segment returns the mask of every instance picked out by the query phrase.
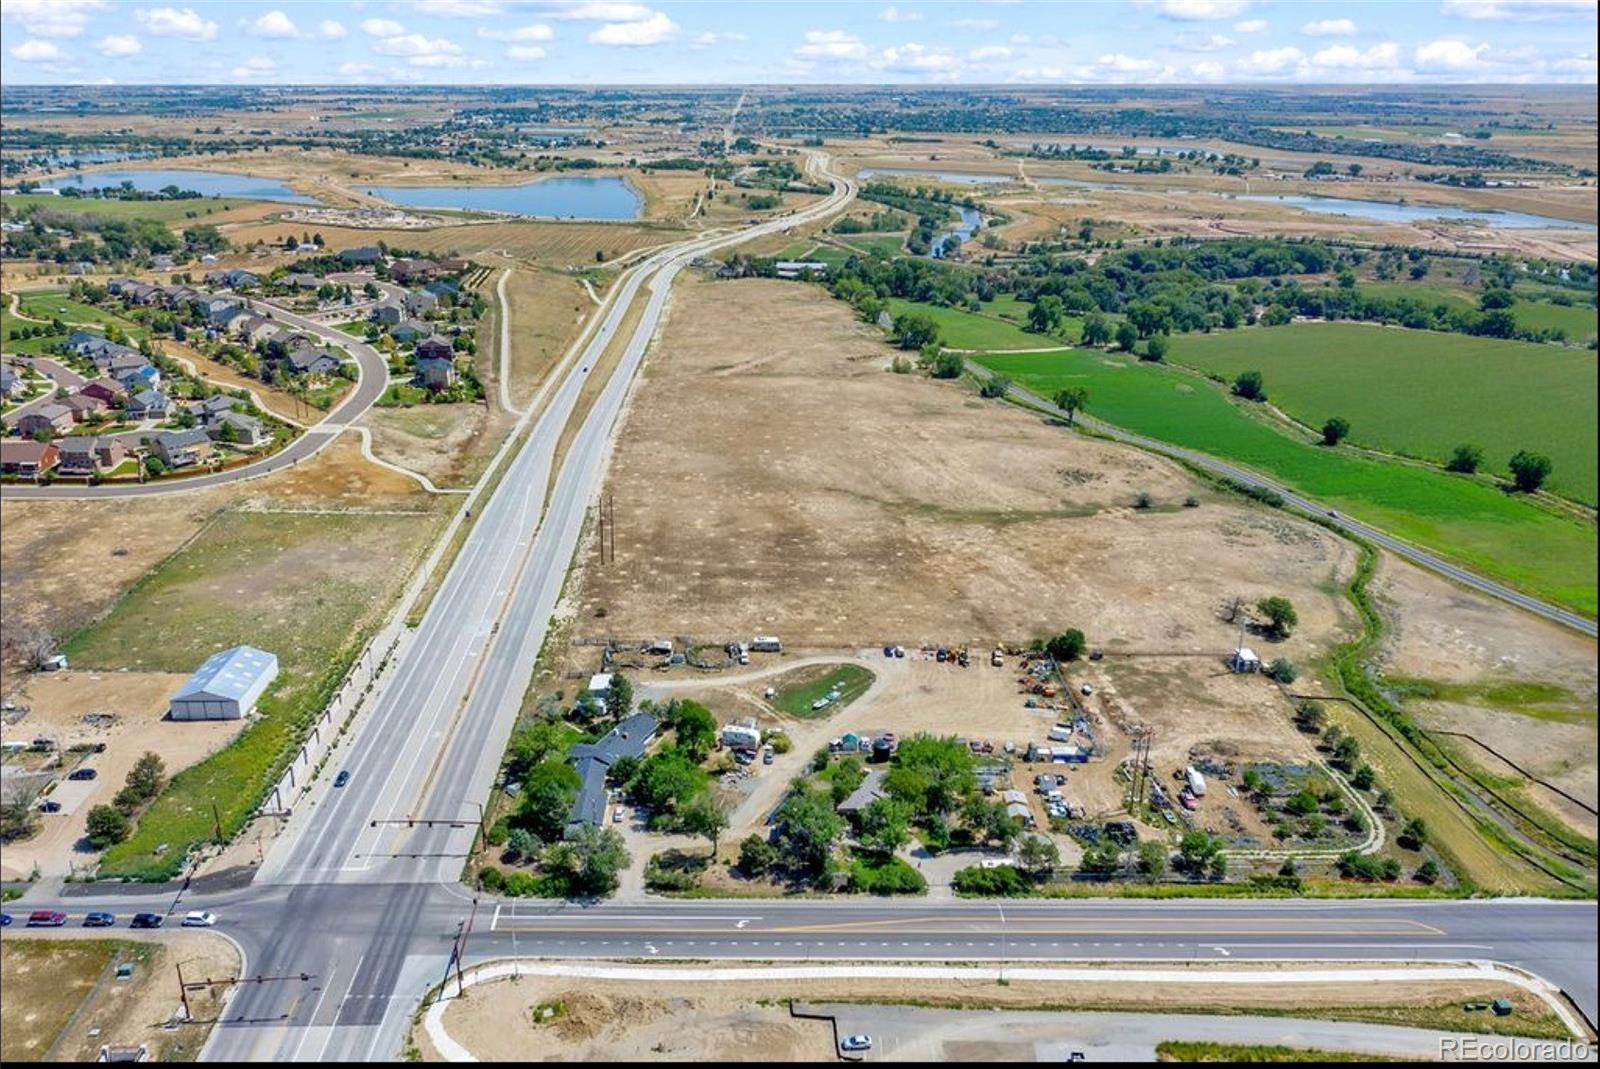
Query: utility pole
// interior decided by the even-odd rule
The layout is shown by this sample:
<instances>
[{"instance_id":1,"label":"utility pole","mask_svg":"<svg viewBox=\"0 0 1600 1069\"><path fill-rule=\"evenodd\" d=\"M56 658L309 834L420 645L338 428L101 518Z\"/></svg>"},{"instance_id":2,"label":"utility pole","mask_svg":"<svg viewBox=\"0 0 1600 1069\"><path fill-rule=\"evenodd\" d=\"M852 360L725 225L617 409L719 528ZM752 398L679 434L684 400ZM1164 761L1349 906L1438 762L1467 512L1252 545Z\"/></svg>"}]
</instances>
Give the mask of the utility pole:
<instances>
[{"instance_id":1,"label":"utility pole","mask_svg":"<svg viewBox=\"0 0 1600 1069\"><path fill-rule=\"evenodd\" d=\"M610 536L610 562L615 564L615 530L616 524L614 494L608 492L610 520L608 527Z\"/></svg>"},{"instance_id":2,"label":"utility pole","mask_svg":"<svg viewBox=\"0 0 1600 1069\"><path fill-rule=\"evenodd\" d=\"M472 903L472 908L461 935L456 961L456 966L458 989L458 997L464 993L464 984L462 975L463 961L468 940L472 930L478 905L479 899L475 894Z\"/></svg>"},{"instance_id":3,"label":"utility pole","mask_svg":"<svg viewBox=\"0 0 1600 1069\"><path fill-rule=\"evenodd\" d=\"M220 825L220 817L217 805L213 799L211 806L213 813L215 838L220 842L222 835Z\"/></svg>"},{"instance_id":4,"label":"utility pole","mask_svg":"<svg viewBox=\"0 0 1600 1069\"><path fill-rule=\"evenodd\" d=\"M181 962L175 964L180 991L180 996L184 1012L185 1021L189 1021L193 1019L187 996L188 988L184 980L181 969Z\"/></svg>"}]
</instances>

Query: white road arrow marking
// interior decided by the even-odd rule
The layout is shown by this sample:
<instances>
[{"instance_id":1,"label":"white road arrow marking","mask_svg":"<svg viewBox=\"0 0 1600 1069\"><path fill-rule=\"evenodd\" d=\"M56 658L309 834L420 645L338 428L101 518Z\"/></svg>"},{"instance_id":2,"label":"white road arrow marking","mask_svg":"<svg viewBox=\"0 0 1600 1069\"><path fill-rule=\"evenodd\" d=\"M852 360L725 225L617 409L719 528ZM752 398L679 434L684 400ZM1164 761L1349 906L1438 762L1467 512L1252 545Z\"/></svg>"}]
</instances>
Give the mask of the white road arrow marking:
<instances>
[{"instance_id":1,"label":"white road arrow marking","mask_svg":"<svg viewBox=\"0 0 1600 1069\"><path fill-rule=\"evenodd\" d=\"M657 955L659 952L657 947L652 944L646 943L646 951L651 955Z\"/></svg>"},{"instance_id":2,"label":"white road arrow marking","mask_svg":"<svg viewBox=\"0 0 1600 1069\"><path fill-rule=\"evenodd\" d=\"M1231 956L1231 952L1224 947L1220 946L1214 946L1212 949L1225 957Z\"/></svg>"}]
</instances>

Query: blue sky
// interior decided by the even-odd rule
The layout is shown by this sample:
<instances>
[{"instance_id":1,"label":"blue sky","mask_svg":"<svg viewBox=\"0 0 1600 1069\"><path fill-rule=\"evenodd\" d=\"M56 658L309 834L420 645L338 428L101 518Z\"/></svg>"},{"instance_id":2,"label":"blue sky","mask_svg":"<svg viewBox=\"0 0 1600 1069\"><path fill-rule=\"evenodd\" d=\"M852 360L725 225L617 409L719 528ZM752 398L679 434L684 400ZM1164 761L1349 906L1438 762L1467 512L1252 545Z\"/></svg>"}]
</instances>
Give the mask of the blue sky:
<instances>
[{"instance_id":1,"label":"blue sky","mask_svg":"<svg viewBox=\"0 0 1600 1069\"><path fill-rule=\"evenodd\" d=\"M1332 3L1285 0L1125 0L1121 2L796 2L612 2L608 0L194 0L170 4L140 0L0 0L0 76L5 84L54 83L360 84L871 83L1013 84L1595 82L1596 0L1392 0Z\"/></svg>"}]
</instances>

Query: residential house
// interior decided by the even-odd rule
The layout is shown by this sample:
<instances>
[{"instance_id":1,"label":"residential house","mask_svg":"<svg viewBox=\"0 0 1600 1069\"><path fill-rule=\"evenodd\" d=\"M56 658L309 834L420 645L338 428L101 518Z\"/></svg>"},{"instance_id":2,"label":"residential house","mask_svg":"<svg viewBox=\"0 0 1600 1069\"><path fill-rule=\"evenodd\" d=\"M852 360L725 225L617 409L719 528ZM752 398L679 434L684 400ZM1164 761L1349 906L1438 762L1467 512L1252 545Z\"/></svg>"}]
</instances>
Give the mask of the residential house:
<instances>
[{"instance_id":1,"label":"residential house","mask_svg":"<svg viewBox=\"0 0 1600 1069\"><path fill-rule=\"evenodd\" d=\"M162 299L162 292L157 286L137 281L129 281L123 285L118 295L125 301L130 304L142 306L148 306L156 303Z\"/></svg>"},{"instance_id":2,"label":"residential house","mask_svg":"<svg viewBox=\"0 0 1600 1069\"><path fill-rule=\"evenodd\" d=\"M445 390L455 383L457 377L452 360L434 357L417 359L415 379L417 384L433 391Z\"/></svg>"},{"instance_id":3,"label":"residential house","mask_svg":"<svg viewBox=\"0 0 1600 1069\"><path fill-rule=\"evenodd\" d=\"M173 403L167 395L155 390L146 390L135 395L128 400L126 407L126 415L129 420L157 419L162 420L169 418L173 410Z\"/></svg>"},{"instance_id":4,"label":"residential house","mask_svg":"<svg viewBox=\"0 0 1600 1069\"><path fill-rule=\"evenodd\" d=\"M7 398L14 398L22 396L26 391L26 384L21 376L10 366L0 367L0 396Z\"/></svg>"},{"instance_id":5,"label":"residential house","mask_svg":"<svg viewBox=\"0 0 1600 1069\"><path fill-rule=\"evenodd\" d=\"M471 262L463 258L453 257L440 261L438 266L441 272L448 274L461 274L474 266Z\"/></svg>"},{"instance_id":6,"label":"residential house","mask_svg":"<svg viewBox=\"0 0 1600 1069\"><path fill-rule=\"evenodd\" d=\"M22 436L31 438L43 431L53 435L63 435L68 433L74 424L73 411L61 404L51 402L40 406L26 413L16 421L15 426Z\"/></svg>"},{"instance_id":7,"label":"residential house","mask_svg":"<svg viewBox=\"0 0 1600 1069\"><path fill-rule=\"evenodd\" d=\"M174 269L176 265L176 261L171 255L161 254L152 257L151 264L152 269L158 271L170 271Z\"/></svg>"},{"instance_id":8,"label":"residential house","mask_svg":"<svg viewBox=\"0 0 1600 1069\"><path fill-rule=\"evenodd\" d=\"M280 280L281 285L298 289L311 290L319 289L323 282L321 278L313 274L301 272L284 275Z\"/></svg>"},{"instance_id":9,"label":"residential house","mask_svg":"<svg viewBox=\"0 0 1600 1069\"><path fill-rule=\"evenodd\" d=\"M408 285L415 281L430 278L439 273L439 266L432 260L407 258L395 260L390 266L390 275L393 280L403 285Z\"/></svg>"},{"instance_id":10,"label":"residential house","mask_svg":"<svg viewBox=\"0 0 1600 1069\"><path fill-rule=\"evenodd\" d=\"M74 330L68 337L62 348L68 354L94 360L98 363L102 358L107 359L121 352L134 352L129 347L109 340L102 334L84 330Z\"/></svg>"},{"instance_id":11,"label":"residential house","mask_svg":"<svg viewBox=\"0 0 1600 1069\"><path fill-rule=\"evenodd\" d=\"M208 316L208 325L220 333L227 333L233 330L233 324L238 320L253 315L247 308L240 306L235 306Z\"/></svg>"},{"instance_id":12,"label":"residential house","mask_svg":"<svg viewBox=\"0 0 1600 1069\"><path fill-rule=\"evenodd\" d=\"M433 358L453 360L454 350L450 340L439 335L434 335L416 344L415 355L419 362L424 359Z\"/></svg>"},{"instance_id":13,"label":"residential house","mask_svg":"<svg viewBox=\"0 0 1600 1069\"><path fill-rule=\"evenodd\" d=\"M314 348L318 343L318 339L308 333L297 331L275 334L268 342L268 351L274 356L280 358L297 349Z\"/></svg>"},{"instance_id":14,"label":"residential house","mask_svg":"<svg viewBox=\"0 0 1600 1069\"><path fill-rule=\"evenodd\" d=\"M112 378L94 378L78 390L83 395L99 398L109 406L116 404L128 395L128 389L123 384Z\"/></svg>"},{"instance_id":15,"label":"residential house","mask_svg":"<svg viewBox=\"0 0 1600 1069\"><path fill-rule=\"evenodd\" d=\"M28 441L0 440L0 473L17 476L35 477L49 470L57 464L59 453L57 444Z\"/></svg>"},{"instance_id":16,"label":"residential house","mask_svg":"<svg viewBox=\"0 0 1600 1069\"><path fill-rule=\"evenodd\" d=\"M231 427L234 444L249 446L256 446L270 437L261 421L255 417L231 410L222 412L207 422L206 431L210 439L218 441L225 440L229 433L224 428Z\"/></svg>"},{"instance_id":17,"label":"residential house","mask_svg":"<svg viewBox=\"0 0 1600 1069\"><path fill-rule=\"evenodd\" d=\"M257 274L243 269L230 269L209 271L204 274L204 284L211 286L223 286L233 289L241 289L259 284L260 278Z\"/></svg>"},{"instance_id":18,"label":"residential house","mask_svg":"<svg viewBox=\"0 0 1600 1069\"><path fill-rule=\"evenodd\" d=\"M382 260L383 256L382 250L377 246L362 246L344 250L339 253L340 258L344 263L371 265L376 264Z\"/></svg>"},{"instance_id":19,"label":"residential house","mask_svg":"<svg viewBox=\"0 0 1600 1069\"><path fill-rule=\"evenodd\" d=\"M416 320L404 320L390 329L389 333L397 342L408 343L431 334L433 328L429 324Z\"/></svg>"},{"instance_id":20,"label":"residential house","mask_svg":"<svg viewBox=\"0 0 1600 1069\"><path fill-rule=\"evenodd\" d=\"M294 374L332 374L338 371L342 365L342 361L336 356L328 351L310 348L298 348L289 352L284 360L286 369Z\"/></svg>"},{"instance_id":21,"label":"residential house","mask_svg":"<svg viewBox=\"0 0 1600 1069\"><path fill-rule=\"evenodd\" d=\"M394 326L402 320L403 314L399 305L386 302L377 305L370 310L368 318L375 323L386 326Z\"/></svg>"},{"instance_id":22,"label":"residential house","mask_svg":"<svg viewBox=\"0 0 1600 1069\"><path fill-rule=\"evenodd\" d=\"M128 455L128 451L121 439L115 437L107 436L96 439L96 451L99 465L102 470L112 470L119 466Z\"/></svg>"},{"instance_id":23,"label":"residential house","mask_svg":"<svg viewBox=\"0 0 1600 1069\"><path fill-rule=\"evenodd\" d=\"M424 290L405 293L403 300L404 309L413 315L425 315L438 309L439 301L438 297Z\"/></svg>"},{"instance_id":24,"label":"residential house","mask_svg":"<svg viewBox=\"0 0 1600 1069\"><path fill-rule=\"evenodd\" d=\"M171 469L194 465L210 455L212 449L210 437L205 429L198 428L184 430L159 432L150 439L152 451Z\"/></svg>"},{"instance_id":25,"label":"residential house","mask_svg":"<svg viewBox=\"0 0 1600 1069\"><path fill-rule=\"evenodd\" d=\"M108 280L106 287L108 292L114 295L121 295L125 287L139 284L138 280L128 277L119 277Z\"/></svg>"},{"instance_id":26,"label":"residential house","mask_svg":"<svg viewBox=\"0 0 1600 1069\"><path fill-rule=\"evenodd\" d=\"M85 394L80 391L62 399L60 403L72 413L74 423L81 424L92 421L108 407L105 401L97 397Z\"/></svg>"},{"instance_id":27,"label":"residential house","mask_svg":"<svg viewBox=\"0 0 1600 1069\"><path fill-rule=\"evenodd\" d=\"M131 394L157 388L161 381L160 373L153 365L144 363L123 370L115 376L116 381L123 385Z\"/></svg>"},{"instance_id":28,"label":"residential house","mask_svg":"<svg viewBox=\"0 0 1600 1069\"><path fill-rule=\"evenodd\" d=\"M636 713L623 719L608 733L595 743L581 743L571 746L568 756L580 778L580 788L569 813L566 828L568 833L582 825L600 826L604 821L607 797L605 783L608 770L616 761L625 756L638 760L644 756L648 742L660 727L658 721L648 713Z\"/></svg>"},{"instance_id":29,"label":"residential house","mask_svg":"<svg viewBox=\"0 0 1600 1069\"><path fill-rule=\"evenodd\" d=\"M250 315L236 320L230 326L241 341L248 345L253 346L277 333L281 328L271 320L259 315Z\"/></svg>"},{"instance_id":30,"label":"residential house","mask_svg":"<svg viewBox=\"0 0 1600 1069\"><path fill-rule=\"evenodd\" d=\"M774 266L776 275L782 278L798 278L807 274L819 278L826 277L828 269L827 263L817 261L777 261Z\"/></svg>"},{"instance_id":31,"label":"residential house","mask_svg":"<svg viewBox=\"0 0 1600 1069\"><path fill-rule=\"evenodd\" d=\"M460 287L455 281L444 279L429 282L423 287L424 291L432 294L442 302L448 303L453 302L460 292Z\"/></svg>"},{"instance_id":32,"label":"residential house","mask_svg":"<svg viewBox=\"0 0 1600 1069\"><path fill-rule=\"evenodd\" d=\"M98 469L98 454L96 450L96 439L88 436L76 436L63 439L58 443L58 472L63 475L93 475Z\"/></svg>"},{"instance_id":33,"label":"residential house","mask_svg":"<svg viewBox=\"0 0 1600 1069\"><path fill-rule=\"evenodd\" d=\"M190 412L203 421L208 421L224 413L233 411L236 404L242 403L237 399L228 395L218 393L199 401L193 402L186 406Z\"/></svg>"},{"instance_id":34,"label":"residential house","mask_svg":"<svg viewBox=\"0 0 1600 1069\"><path fill-rule=\"evenodd\" d=\"M109 377L118 378L125 372L136 370L150 365L149 361L143 354L131 349L118 352L105 354L95 360L96 365Z\"/></svg>"}]
</instances>

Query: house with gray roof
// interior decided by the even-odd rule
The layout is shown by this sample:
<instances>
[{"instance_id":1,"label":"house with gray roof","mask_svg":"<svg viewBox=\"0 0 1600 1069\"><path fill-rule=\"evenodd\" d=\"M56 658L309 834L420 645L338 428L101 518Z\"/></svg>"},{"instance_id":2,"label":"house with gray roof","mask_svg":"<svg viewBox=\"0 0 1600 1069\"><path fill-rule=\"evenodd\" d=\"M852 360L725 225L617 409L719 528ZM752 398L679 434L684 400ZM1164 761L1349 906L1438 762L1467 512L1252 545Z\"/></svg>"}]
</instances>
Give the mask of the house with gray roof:
<instances>
[{"instance_id":1,"label":"house with gray roof","mask_svg":"<svg viewBox=\"0 0 1600 1069\"><path fill-rule=\"evenodd\" d=\"M163 431L153 436L150 440L152 451L170 468L179 468L193 465L210 455L212 449L210 437L204 428L193 428L185 430Z\"/></svg>"},{"instance_id":2,"label":"house with gray roof","mask_svg":"<svg viewBox=\"0 0 1600 1069\"><path fill-rule=\"evenodd\" d=\"M294 374L332 374L338 371L342 364L338 357L328 351L311 348L297 348L290 351L284 358L285 369Z\"/></svg>"},{"instance_id":3,"label":"house with gray roof","mask_svg":"<svg viewBox=\"0 0 1600 1069\"><path fill-rule=\"evenodd\" d=\"M167 395L155 390L145 390L134 395L127 401L125 410L127 418L131 420L156 419L168 419L173 412L173 403Z\"/></svg>"},{"instance_id":4,"label":"house with gray roof","mask_svg":"<svg viewBox=\"0 0 1600 1069\"><path fill-rule=\"evenodd\" d=\"M660 727L655 716L640 712L624 718L610 732L595 743L575 744L569 752L569 757L580 777L581 786L569 815L566 827L567 833L584 824L599 826L604 821L607 798L605 786L606 776L610 766L625 755L638 759L644 756L649 741Z\"/></svg>"},{"instance_id":5,"label":"house with gray roof","mask_svg":"<svg viewBox=\"0 0 1600 1069\"><path fill-rule=\"evenodd\" d=\"M42 431L55 435L67 434L75 423L72 410L59 403L50 402L28 411L17 420L15 425L22 436L33 437Z\"/></svg>"},{"instance_id":6,"label":"house with gray roof","mask_svg":"<svg viewBox=\"0 0 1600 1069\"><path fill-rule=\"evenodd\" d=\"M212 654L180 687L169 703L169 718L175 721L238 719L251 713L259 699L278 674L278 661L274 654L246 645L242 645Z\"/></svg>"},{"instance_id":7,"label":"house with gray roof","mask_svg":"<svg viewBox=\"0 0 1600 1069\"><path fill-rule=\"evenodd\" d=\"M258 445L269 436L261 420L247 414L230 410L221 412L207 422L206 430L209 437L215 441L224 441L230 432L224 428L232 427L233 444L248 446Z\"/></svg>"}]
</instances>

